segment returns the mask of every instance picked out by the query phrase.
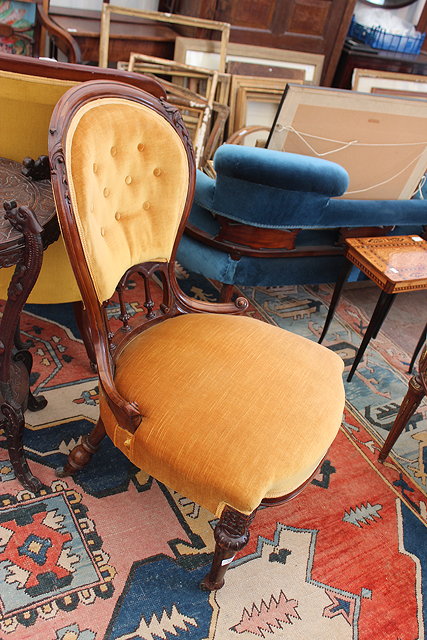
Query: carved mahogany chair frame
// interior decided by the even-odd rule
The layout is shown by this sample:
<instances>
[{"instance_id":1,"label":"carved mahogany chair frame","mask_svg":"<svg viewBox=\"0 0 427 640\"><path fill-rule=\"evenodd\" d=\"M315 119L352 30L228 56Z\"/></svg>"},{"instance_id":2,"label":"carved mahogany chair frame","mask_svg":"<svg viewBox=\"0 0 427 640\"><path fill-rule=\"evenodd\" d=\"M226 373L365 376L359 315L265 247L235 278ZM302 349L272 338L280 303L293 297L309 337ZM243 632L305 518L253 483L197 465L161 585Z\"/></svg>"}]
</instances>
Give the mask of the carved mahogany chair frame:
<instances>
[{"instance_id":1,"label":"carved mahogany chair frame","mask_svg":"<svg viewBox=\"0 0 427 640\"><path fill-rule=\"evenodd\" d=\"M142 421L143 416L138 406L121 395L117 389L114 378L115 364L124 348L135 336L159 323L182 314L204 313L238 314L247 310L248 302L243 296L230 303L211 303L190 298L179 287L175 273L175 255L192 203L195 179L195 166L191 142L178 110L162 98L158 99L133 87L105 81L97 81L79 86L66 93L56 107L51 120L49 147L53 188L63 235L88 314L98 369L100 387L108 405L119 425L128 432L130 439ZM122 326L114 334L109 324L106 308L108 301L99 302L87 264L74 216L69 189L65 164L65 144L68 128L76 111L93 100L117 97L128 100L148 107L167 120L179 135L186 151L189 170L189 182L184 211L178 230L169 262L153 262L137 264L125 272L119 282L116 289L120 302ZM210 571L201 584L202 588L212 590L222 587L225 573L234 555L245 546L249 539L249 526L256 512L246 515L226 505L214 532L216 544L213 561ZM82 469L95 453L106 433L104 423L99 419L93 430L71 452L63 469L58 471L59 476L69 475ZM131 319L126 312L124 295L125 286L132 274L142 276L145 287L145 300L143 304L147 312ZM321 464L303 484L286 496L262 500L261 505L278 505L294 497L311 481ZM163 299L157 310L152 297L152 278L159 275L163 286Z\"/></svg>"}]
</instances>

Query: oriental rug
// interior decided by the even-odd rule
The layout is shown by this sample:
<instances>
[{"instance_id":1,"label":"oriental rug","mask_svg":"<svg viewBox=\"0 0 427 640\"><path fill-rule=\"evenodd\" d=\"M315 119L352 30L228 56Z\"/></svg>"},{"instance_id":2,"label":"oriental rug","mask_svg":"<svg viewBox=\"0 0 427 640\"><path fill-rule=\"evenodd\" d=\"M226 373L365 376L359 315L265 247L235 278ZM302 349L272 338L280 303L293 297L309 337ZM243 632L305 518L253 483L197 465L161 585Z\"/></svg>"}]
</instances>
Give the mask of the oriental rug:
<instances>
[{"instance_id":1,"label":"oriental rug","mask_svg":"<svg viewBox=\"0 0 427 640\"><path fill-rule=\"evenodd\" d=\"M351 384L346 384L347 402L341 430L316 478L297 499L283 506L259 510L253 525L250 543L231 564L224 589L210 595L197 588L212 559L214 517L192 501L160 484L132 465L106 438L91 464L75 478L57 479L54 471L81 435L91 428L97 417L98 387L77 332L69 305L28 307L22 317L21 332L34 343L33 389L47 398L49 404L42 412L26 414L25 446L32 469L45 486L36 496L16 482L4 446L0 450L0 640L249 640L421 640L425 638L427 584L426 505L427 440L426 405L421 406L384 465L377 463L378 453L407 387L405 363L410 358L382 332L371 344ZM249 288L242 292L250 298L249 314L315 340L321 332L331 293L330 286L273 289ZM344 298L324 344L341 354L348 368L368 319ZM195 298L213 301L218 296L214 284L180 270L180 285ZM130 282L129 314L144 312L139 286ZM109 311L112 317L118 316L119 308L113 304Z\"/></svg>"}]
</instances>

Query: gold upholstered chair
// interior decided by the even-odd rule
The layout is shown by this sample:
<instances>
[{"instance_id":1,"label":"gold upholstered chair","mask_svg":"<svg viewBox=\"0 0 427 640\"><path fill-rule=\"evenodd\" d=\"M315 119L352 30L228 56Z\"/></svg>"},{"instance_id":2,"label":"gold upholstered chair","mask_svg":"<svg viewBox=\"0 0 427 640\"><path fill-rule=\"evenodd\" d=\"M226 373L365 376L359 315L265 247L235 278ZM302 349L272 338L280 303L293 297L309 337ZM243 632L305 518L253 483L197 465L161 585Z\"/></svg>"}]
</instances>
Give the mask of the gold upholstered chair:
<instances>
[{"instance_id":1,"label":"gold upholstered chair","mask_svg":"<svg viewBox=\"0 0 427 640\"><path fill-rule=\"evenodd\" d=\"M212 569L201 585L208 590L222 587L224 574L235 553L249 541L248 527L259 505L278 504L297 494L314 476L340 426L344 402L342 378L343 363L335 353L307 339L242 314L248 304L244 297L225 304L192 300L179 289L174 270L174 254L192 203L195 173L191 144L178 111L165 101L135 88L112 82L98 81L70 89L55 107L50 126L49 151L54 192L65 243L88 314L100 379L100 417L94 429L72 450L60 475L68 475L84 467L107 432L116 446L139 468L216 514L220 521L215 530L216 545ZM132 274L145 280L145 313L129 318L125 307L126 283ZM117 290L122 310L122 326L112 334L105 304ZM162 283L161 304L154 304L153 281Z\"/></svg>"}]
</instances>

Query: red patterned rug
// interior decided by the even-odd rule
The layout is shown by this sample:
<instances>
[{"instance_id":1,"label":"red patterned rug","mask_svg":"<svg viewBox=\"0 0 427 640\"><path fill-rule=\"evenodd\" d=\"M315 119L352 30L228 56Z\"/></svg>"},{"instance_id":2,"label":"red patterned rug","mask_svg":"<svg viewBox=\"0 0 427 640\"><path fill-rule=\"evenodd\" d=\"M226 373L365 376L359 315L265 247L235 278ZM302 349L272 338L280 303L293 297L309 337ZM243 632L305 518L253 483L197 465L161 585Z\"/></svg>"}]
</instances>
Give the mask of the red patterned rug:
<instances>
[{"instance_id":1,"label":"red patterned rug","mask_svg":"<svg viewBox=\"0 0 427 640\"><path fill-rule=\"evenodd\" d=\"M354 388L347 385L347 404L343 425L318 476L298 498L284 506L260 510L253 525L250 543L230 566L225 587L214 595L200 591L197 586L212 558L214 517L196 504L161 485L136 468L106 439L90 466L73 479L57 479L54 472L79 437L90 429L97 416L98 383L91 372L68 305L52 307L29 307L22 317L22 333L34 341L34 390L47 398L48 406L40 413L28 413L25 445L32 470L46 486L37 496L23 489L14 479L5 448L0 449L0 481L0 640L42 640L248 640L256 638L302 640L422 640L425 636L427 577L425 476L427 470L425 408L421 408L414 424L385 465L377 464L377 454L407 384L402 368L388 338L382 333L361 364ZM293 287L277 290L247 289L251 301L250 314L315 339L323 324L330 288ZM343 302L326 344L351 360L353 333L360 333L361 312ZM182 286L195 297L215 300L217 291L209 282L181 273ZM134 286L129 313L141 312L139 290ZM109 313L119 314L114 305Z\"/></svg>"}]
</instances>

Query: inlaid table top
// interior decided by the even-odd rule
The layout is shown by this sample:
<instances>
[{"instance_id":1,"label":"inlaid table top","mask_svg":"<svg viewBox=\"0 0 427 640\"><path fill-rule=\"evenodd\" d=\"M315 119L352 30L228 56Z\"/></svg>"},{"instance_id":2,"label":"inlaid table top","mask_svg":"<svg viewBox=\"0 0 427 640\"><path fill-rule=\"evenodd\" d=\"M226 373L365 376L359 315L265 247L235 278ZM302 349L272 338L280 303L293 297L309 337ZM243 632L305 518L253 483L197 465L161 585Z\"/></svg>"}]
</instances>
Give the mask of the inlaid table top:
<instances>
[{"instance_id":1,"label":"inlaid table top","mask_svg":"<svg viewBox=\"0 0 427 640\"><path fill-rule=\"evenodd\" d=\"M410 236L390 236L384 237L346 238L347 248L346 257L384 291L390 293L427 289L427 242L417 235Z\"/></svg>"},{"instance_id":2,"label":"inlaid table top","mask_svg":"<svg viewBox=\"0 0 427 640\"><path fill-rule=\"evenodd\" d=\"M20 247L23 243L23 238L21 233L13 228L11 224L4 217L3 202L13 200L17 202L18 206L27 206L34 212L41 226L46 227L49 222L55 218L55 206L50 181L46 179L34 181L22 174L22 164L5 158L0 158L0 250L2 255ZM17 256L10 264L15 264L18 260ZM9 266L0 263L0 266Z\"/></svg>"}]
</instances>

